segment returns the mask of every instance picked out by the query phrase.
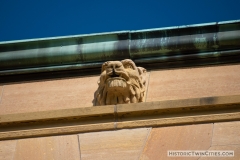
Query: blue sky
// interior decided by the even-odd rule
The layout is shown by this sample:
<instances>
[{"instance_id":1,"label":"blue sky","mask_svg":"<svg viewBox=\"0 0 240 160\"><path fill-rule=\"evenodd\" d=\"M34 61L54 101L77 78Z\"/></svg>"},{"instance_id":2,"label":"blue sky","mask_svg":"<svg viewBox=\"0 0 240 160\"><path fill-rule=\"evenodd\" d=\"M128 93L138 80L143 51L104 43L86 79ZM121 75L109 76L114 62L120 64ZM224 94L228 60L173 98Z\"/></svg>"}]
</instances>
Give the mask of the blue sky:
<instances>
[{"instance_id":1,"label":"blue sky","mask_svg":"<svg viewBox=\"0 0 240 160\"><path fill-rule=\"evenodd\" d=\"M135 30L155 28L202 23L223 21L240 19L240 0L158 0L100 0L49 0L1 0L0 7L0 41L18 40L23 39L39 38L72 35L106 32L128 30Z\"/></svg>"}]
</instances>

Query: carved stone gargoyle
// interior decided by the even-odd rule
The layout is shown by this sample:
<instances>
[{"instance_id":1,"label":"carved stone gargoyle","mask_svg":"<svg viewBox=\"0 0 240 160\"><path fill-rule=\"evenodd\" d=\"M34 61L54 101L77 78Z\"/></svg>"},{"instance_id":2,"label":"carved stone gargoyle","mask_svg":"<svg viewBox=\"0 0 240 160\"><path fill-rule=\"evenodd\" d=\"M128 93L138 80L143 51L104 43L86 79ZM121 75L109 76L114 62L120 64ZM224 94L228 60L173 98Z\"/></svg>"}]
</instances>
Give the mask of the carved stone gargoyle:
<instances>
[{"instance_id":1,"label":"carved stone gargoyle","mask_svg":"<svg viewBox=\"0 0 240 160\"><path fill-rule=\"evenodd\" d=\"M141 67L137 67L133 61L129 59L124 59L126 60L118 61L108 61L102 64L101 74L98 83L98 88L95 93L94 106L105 105L121 104L128 103L134 103L143 102L145 98L145 94L146 74L146 69L145 69Z\"/></svg>"}]
</instances>

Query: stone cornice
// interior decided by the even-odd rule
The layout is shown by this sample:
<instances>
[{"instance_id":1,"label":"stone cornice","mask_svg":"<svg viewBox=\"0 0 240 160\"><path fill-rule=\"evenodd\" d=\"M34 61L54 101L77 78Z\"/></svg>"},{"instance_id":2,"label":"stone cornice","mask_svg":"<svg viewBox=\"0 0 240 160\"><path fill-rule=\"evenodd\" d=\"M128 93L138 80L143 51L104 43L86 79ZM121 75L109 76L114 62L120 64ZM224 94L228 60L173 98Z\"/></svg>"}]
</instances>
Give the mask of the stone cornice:
<instances>
[{"instance_id":1,"label":"stone cornice","mask_svg":"<svg viewBox=\"0 0 240 160\"><path fill-rule=\"evenodd\" d=\"M84 132L88 132L131 128L144 127L153 127L164 126L179 125L227 121L231 121L240 120L240 95L233 96L208 97L189 99L150 102L104 106L80 108L37 112L29 113L23 113L7 115L0 115L0 140L47 136L54 135L72 134Z\"/></svg>"}]
</instances>

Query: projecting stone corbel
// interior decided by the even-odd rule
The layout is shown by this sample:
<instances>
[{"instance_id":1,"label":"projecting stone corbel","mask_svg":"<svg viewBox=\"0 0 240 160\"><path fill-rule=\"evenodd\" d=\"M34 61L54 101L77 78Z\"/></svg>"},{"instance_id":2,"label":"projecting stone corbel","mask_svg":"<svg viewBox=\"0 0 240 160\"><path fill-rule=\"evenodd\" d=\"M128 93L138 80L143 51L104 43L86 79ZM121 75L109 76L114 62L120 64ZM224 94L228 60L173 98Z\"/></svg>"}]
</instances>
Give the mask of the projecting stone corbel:
<instances>
[{"instance_id":1,"label":"projecting stone corbel","mask_svg":"<svg viewBox=\"0 0 240 160\"><path fill-rule=\"evenodd\" d=\"M100 77L98 83L98 88L96 92L95 93L95 106L104 105L110 105L130 103L135 103L142 102L144 101L146 92L145 93L146 75L146 69L141 67L137 67L133 61L129 59L124 59L126 60L118 61L108 61L104 63L103 63Z\"/></svg>"}]
</instances>

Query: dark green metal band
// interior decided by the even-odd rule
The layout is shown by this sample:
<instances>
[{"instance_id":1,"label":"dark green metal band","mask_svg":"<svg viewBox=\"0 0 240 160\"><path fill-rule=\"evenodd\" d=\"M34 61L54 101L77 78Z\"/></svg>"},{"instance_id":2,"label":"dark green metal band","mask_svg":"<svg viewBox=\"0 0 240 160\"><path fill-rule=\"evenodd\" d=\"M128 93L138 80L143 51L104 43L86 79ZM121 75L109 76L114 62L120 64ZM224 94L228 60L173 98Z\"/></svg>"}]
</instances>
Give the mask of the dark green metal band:
<instances>
[{"instance_id":1,"label":"dark green metal band","mask_svg":"<svg viewBox=\"0 0 240 160\"><path fill-rule=\"evenodd\" d=\"M120 60L128 58L133 59L137 64L158 63L165 63L175 61L183 61L193 59L216 58L215 63L219 63L219 59L216 57L231 56L239 56L240 52L240 20L223 22L184 26L164 28L135 31L126 31L84 35L38 39L3 42L0 43L0 75L9 75L27 73L31 73L66 70L94 68L100 66L102 62L112 60Z\"/></svg>"}]
</instances>

